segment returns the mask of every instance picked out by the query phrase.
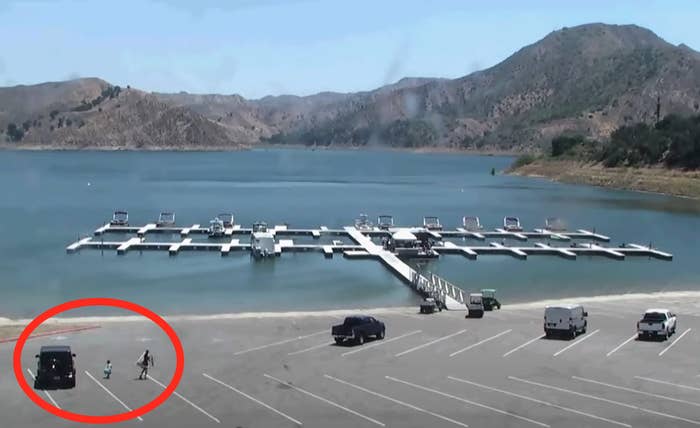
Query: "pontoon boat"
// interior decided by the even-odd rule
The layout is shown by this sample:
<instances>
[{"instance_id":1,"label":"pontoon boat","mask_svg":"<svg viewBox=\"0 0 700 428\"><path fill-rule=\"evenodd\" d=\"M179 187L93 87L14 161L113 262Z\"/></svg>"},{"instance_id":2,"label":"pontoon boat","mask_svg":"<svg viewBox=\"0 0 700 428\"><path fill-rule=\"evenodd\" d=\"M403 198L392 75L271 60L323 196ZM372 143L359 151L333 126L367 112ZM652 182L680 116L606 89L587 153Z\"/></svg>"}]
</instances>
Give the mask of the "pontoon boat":
<instances>
[{"instance_id":1,"label":"pontoon boat","mask_svg":"<svg viewBox=\"0 0 700 428\"><path fill-rule=\"evenodd\" d=\"M172 212L161 212L158 219L157 224L158 227L170 227L175 226L175 214Z\"/></svg>"},{"instance_id":2,"label":"pontoon boat","mask_svg":"<svg viewBox=\"0 0 700 428\"><path fill-rule=\"evenodd\" d=\"M128 226L128 213L125 211L115 211L113 214L112 220L110 221L110 225L115 226Z\"/></svg>"},{"instance_id":3,"label":"pontoon boat","mask_svg":"<svg viewBox=\"0 0 700 428\"><path fill-rule=\"evenodd\" d=\"M355 221L355 227L359 230L370 230L374 227L366 214L360 214L360 215Z\"/></svg>"},{"instance_id":4,"label":"pontoon boat","mask_svg":"<svg viewBox=\"0 0 700 428\"><path fill-rule=\"evenodd\" d=\"M225 231L224 222L218 217L210 221L210 225L208 231L209 237L215 238L216 237L220 237L224 236Z\"/></svg>"},{"instance_id":5,"label":"pontoon boat","mask_svg":"<svg viewBox=\"0 0 700 428\"><path fill-rule=\"evenodd\" d=\"M378 227L383 230L387 230L390 228L394 227L394 221L393 216L389 215L380 215L378 218L377 223Z\"/></svg>"},{"instance_id":6,"label":"pontoon boat","mask_svg":"<svg viewBox=\"0 0 700 428\"><path fill-rule=\"evenodd\" d=\"M234 224L234 218L233 214L229 213L222 213L217 216L217 218L222 222L224 227L227 228L231 228Z\"/></svg>"},{"instance_id":7,"label":"pontoon boat","mask_svg":"<svg viewBox=\"0 0 700 428\"><path fill-rule=\"evenodd\" d=\"M423 225L426 229L431 230L441 230L443 229L442 225L441 225L438 217L434 216L425 216L423 219Z\"/></svg>"},{"instance_id":8,"label":"pontoon boat","mask_svg":"<svg viewBox=\"0 0 700 428\"><path fill-rule=\"evenodd\" d=\"M256 258L264 258L276 255L275 254L275 248L274 233L269 231L268 230L267 223L263 222L257 222L253 225L251 237L251 255Z\"/></svg>"},{"instance_id":9,"label":"pontoon boat","mask_svg":"<svg viewBox=\"0 0 700 428\"><path fill-rule=\"evenodd\" d=\"M463 228L468 231L478 231L483 230L483 226L480 224L480 220L479 217L471 216L464 216L462 220Z\"/></svg>"},{"instance_id":10,"label":"pontoon boat","mask_svg":"<svg viewBox=\"0 0 700 428\"><path fill-rule=\"evenodd\" d=\"M506 231L513 232L519 232L523 231L523 229L520 223L520 221L518 217L505 217L503 221L503 227Z\"/></svg>"},{"instance_id":11,"label":"pontoon boat","mask_svg":"<svg viewBox=\"0 0 700 428\"><path fill-rule=\"evenodd\" d=\"M565 222L561 219L554 217L550 217L545 220L545 229L549 231L558 232L564 232L567 230Z\"/></svg>"}]
</instances>

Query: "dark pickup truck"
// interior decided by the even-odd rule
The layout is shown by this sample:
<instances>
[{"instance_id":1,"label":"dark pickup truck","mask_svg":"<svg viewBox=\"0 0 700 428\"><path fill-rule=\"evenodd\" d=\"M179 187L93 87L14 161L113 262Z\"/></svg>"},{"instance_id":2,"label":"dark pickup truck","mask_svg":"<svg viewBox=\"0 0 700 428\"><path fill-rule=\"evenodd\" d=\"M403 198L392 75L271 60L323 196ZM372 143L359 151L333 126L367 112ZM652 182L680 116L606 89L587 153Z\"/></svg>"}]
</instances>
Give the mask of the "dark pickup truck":
<instances>
[{"instance_id":1,"label":"dark pickup truck","mask_svg":"<svg viewBox=\"0 0 700 428\"><path fill-rule=\"evenodd\" d=\"M383 322L379 321L372 317L368 316L351 316L345 318L343 324L336 325L332 327L332 334L337 344L340 344L347 340L352 341L360 345L364 343L367 338L372 336L382 340L385 336L385 326Z\"/></svg>"}]
</instances>

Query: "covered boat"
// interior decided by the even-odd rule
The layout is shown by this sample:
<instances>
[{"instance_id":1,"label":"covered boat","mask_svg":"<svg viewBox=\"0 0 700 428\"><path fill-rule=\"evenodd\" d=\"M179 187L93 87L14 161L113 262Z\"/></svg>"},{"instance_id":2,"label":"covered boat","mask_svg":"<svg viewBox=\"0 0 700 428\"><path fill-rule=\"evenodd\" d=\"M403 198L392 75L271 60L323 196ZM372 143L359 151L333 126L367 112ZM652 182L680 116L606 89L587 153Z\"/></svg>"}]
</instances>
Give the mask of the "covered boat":
<instances>
[{"instance_id":1,"label":"covered boat","mask_svg":"<svg viewBox=\"0 0 700 428\"><path fill-rule=\"evenodd\" d=\"M441 230L443 229L442 225L441 225L438 217L434 216L426 216L424 217L423 218L423 225L426 229L431 230Z\"/></svg>"},{"instance_id":2,"label":"covered boat","mask_svg":"<svg viewBox=\"0 0 700 428\"><path fill-rule=\"evenodd\" d=\"M230 213L220 213L216 218L220 220L225 228L229 228L233 227L234 223L234 215Z\"/></svg>"},{"instance_id":3,"label":"covered boat","mask_svg":"<svg viewBox=\"0 0 700 428\"><path fill-rule=\"evenodd\" d=\"M545 219L545 224L544 228L549 231L558 232L565 232L567 229L565 222L561 219L556 217L549 217Z\"/></svg>"},{"instance_id":4,"label":"covered boat","mask_svg":"<svg viewBox=\"0 0 700 428\"><path fill-rule=\"evenodd\" d=\"M373 227L372 223L369 219L369 217L365 214L360 214L360 215L355 221L355 227L359 230L371 230Z\"/></svg>"},{"instance_id":5,"label":"covered boat","mask_svg":"<svg viewBox=\"0 0 700 428\"><path fill-rule=\"evenodd\" d=\"M377 225L380 229L384 230L388 230L390 228L394 227L394 221L393 216L389 215L380 215L377 221Z\"/></svg>"},{"instance_id":6,"label":"covered boat","mask_svg":"<svg viewBox=\"0 0 700 428\"><path fill-rule=\"evenodd\" d=\"M276 255L275 254L275 248L274 233L268 230L267 223L263 222L257 222L253 225L251 237L251 255L256 258L264 258Z\"/></svg>"},{"instance_id":7,"label":"covered boat","mask_svg":"<svg viewBox=\"0 0 700 428\"><path fill-rule=\"evenodd\" d=\"M517 217L508 216L504 218L503 223L503 227L506 231L513 232L522 232L523 230L518 217Z\"/></svg>"},{"instance_id":8,"label":"covered boat","mask_svg":"<svg viewBox=\"0 0 700 428\"><path fill-rule=\"evenodd\" d=\"M462 220L462 224L464 229L468 231L478 231L483 230L483 226L481 225L479 217L473 216L464 216Z\"/></svg>"},{"instance_id":9,"label":"covered boat","mask_svg":"<svg viewBox=\"0 0 700 428\"><path fill-rule=\"evenodd\" d=\"M171 212L161 212L158 219L157 224L158 227L170 227L175 226L175 213Z\"/></svg>"},{"instance_id":10,"label":"covered boat","mask_svg":"<svg viewBox=\"0 0 700 428\"><path fill-rule=\"evenodd\" d=\"M225 230L224 223L221 219L217 217L210 221L210 224L208 232L209 237L215 238L216 237L220 237L224 236Z\"/></svg>"},{"instance_id":11,"label":"covered boat","mask_svg":"<svg viewBox=\"0 0 700 428\"><path fill-rule=\"evenodd\" d=\"M113 214L112 220L110 221L110 225L115 226L128 226L128 213L125 211L115 211Z\"/></svg>"}]
</instances>

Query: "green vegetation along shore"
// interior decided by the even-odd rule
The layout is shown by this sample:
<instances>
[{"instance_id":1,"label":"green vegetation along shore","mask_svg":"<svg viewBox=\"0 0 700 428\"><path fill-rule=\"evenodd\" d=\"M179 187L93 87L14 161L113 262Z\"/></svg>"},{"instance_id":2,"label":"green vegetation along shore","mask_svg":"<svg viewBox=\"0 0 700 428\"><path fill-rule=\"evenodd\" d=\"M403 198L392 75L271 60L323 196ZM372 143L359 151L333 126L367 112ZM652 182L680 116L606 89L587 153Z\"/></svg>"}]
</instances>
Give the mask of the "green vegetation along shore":
<instances>
[{"instance_id":1,"label":"green vegetation along shore","mask_svg":"<svg viewBox=\"0 0 700 428\"><path fill-rule=\"evenodd\" d=\"M548 153L537 155L524 155L516 160L509 172L518 175L547 177L557 181L660 193L700 199L700 115L685 117L670 115L653 125L641 123L620 127L612 133L609 141L601 142L574 135L565 135L554 138Z\"/></svg>"}]
</instances>

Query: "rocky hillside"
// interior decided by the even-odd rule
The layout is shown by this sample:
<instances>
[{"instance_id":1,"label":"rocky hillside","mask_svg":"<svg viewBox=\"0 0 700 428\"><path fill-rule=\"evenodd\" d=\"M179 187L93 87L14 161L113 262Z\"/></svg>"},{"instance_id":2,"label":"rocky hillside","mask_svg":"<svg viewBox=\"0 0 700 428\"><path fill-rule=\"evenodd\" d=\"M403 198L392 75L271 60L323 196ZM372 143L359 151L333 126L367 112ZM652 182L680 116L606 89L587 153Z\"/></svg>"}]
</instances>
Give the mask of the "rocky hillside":
<instances>
[{"instance_id":1,"label":"rocky hillside","mask_svg":"<svg viewBox=\"0 0 700 428\"><path fill-rule=\"evenodd\" d=\"M345 94L325 93L305 97L278 96L249 101L239 95L145 94L134 90L122 91L115 97L108 97L86 112L69 110L91 102L111 85L95 79L65 83L74 87L23 103L22 91L45 86L0 89L0 128L4 129L8 122L32 121L22 143L95 144L95 137L103 144L130 144L134 147L158 145L168 142L175 147L203 144L224 146L265 142L328 145L419 147L494 150L529 150L549 143L552 137L570 132L598 139L607 139L613 130L624 124L654 121L657 100L660 96L662 116L674 113L685 115L700 112L700 54L684 45L673 46L646 29L632 25L590 24L556 31L535 43L523 48L495 66L457 79L408 78L372 91ZM34 119L45 125L47 116L58 103L93 131L69 129L56 133L57 122L52 118L53 131L34 131ZM4 91L14 94L6 100Z\"/></svg>"},{"instance_id":2,"label":"rocky hillside","mask_svg":"<svg viewBox=\"0 0 700 428\"><path fill-rule=\"evenodd\" d=\"M150 94L130 88L119 88L99 79L80 79L72 81L6 88L0 88L0 138L5 145L44 148L162 149L237 148L241 145L227 129L195 111L167 103Z\"/></svg>"}]
</instances>

